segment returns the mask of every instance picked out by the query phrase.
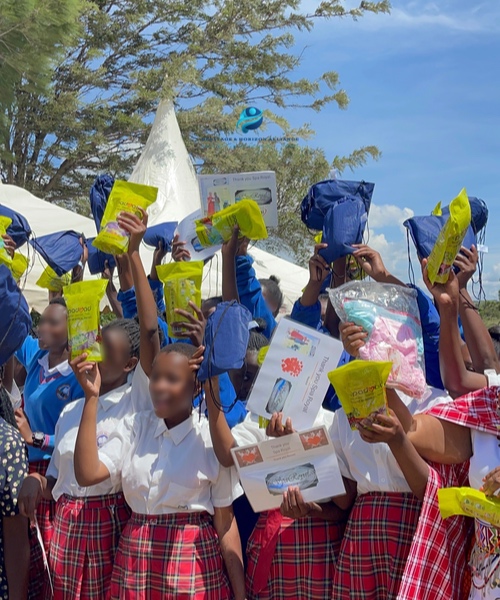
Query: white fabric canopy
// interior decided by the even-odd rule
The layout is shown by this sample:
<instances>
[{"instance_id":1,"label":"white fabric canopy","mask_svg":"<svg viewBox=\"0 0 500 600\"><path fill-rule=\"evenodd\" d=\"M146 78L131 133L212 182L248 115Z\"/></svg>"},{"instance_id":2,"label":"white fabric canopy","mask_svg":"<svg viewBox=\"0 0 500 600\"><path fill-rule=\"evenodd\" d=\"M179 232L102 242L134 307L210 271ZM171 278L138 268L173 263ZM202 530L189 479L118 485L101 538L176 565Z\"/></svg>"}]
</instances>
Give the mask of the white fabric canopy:
<instances>
[{"instance_id":1,"label":"white fabric canopy","mask_svg":"<svg viewBox=\"0 0 500 600\"><path fill-rule=\"evenodd\" d=\"M150 224L154 224L181 219L200 207L200 199L198 185L194 169L181 136L172 102L162 101L160 105L147 143L130 179L135 182L158 186L159 190L158 201L150 211ZM77 214L40 199L22 188L0 183L0 203L20 213L26 217L35 235L40 236L63 230L73 230L84 233L88 237L95 237L96 231L93 220ZM255 268L259 278L267 278L271 275L277 275L286 300L286 309L290 310L293 303L299 296L308 279L307 270L254 247L249 253L255 258ZM40 311L47 305L48 291L38 288L35 284L46 266L42 258L35 254L31 246L25 245L20 251L30 257L30 270L23 284L25 294L30 306ZM203 287L203 298L221 294L221 281L222 261L219 253L205 268ZM144 245L141 252L147 273L151 267L152 250ZM87 271L85 278L92 278Z\"/></svg>"}]
</instances>

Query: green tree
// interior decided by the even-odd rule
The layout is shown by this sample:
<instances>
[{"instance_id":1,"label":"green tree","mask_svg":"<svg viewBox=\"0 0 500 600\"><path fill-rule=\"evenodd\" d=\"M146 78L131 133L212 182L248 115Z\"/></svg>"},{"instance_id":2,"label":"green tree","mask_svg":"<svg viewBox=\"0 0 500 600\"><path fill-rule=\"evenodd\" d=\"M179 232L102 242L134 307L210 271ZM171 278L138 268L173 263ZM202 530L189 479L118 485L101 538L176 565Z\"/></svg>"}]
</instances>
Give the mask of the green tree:
<instances>
[{"instance_id":1,"label":"green tree","mask_svg":"<svg viewBox=\"0 0 500 600\"><path fill-rule=\"evenodd\" d=\"M52 60L57 58L65 45L74 43L80 30L79 19L81 8L80 0L0 0L0 109L7 109L13 103L16 86L24 81L26 89L41 90L43 85L50 81L52 72Z\"/></svg>"},{"instance_id":2,"label":"green tree","mask_svg":"<svg viewBox=\"0 0 500 600\"><path fill-rule=\"evenodd\" d=\"M67 47L61 60L56 62L50 88L42 94L23 84L16 86L13 102L3 110L8 124L0 132L0 175L3 181L22 186L45 198L74 206L87 195L90 183L98 170L124 177L129 173L147 136L154 111L161 95L176 98L180 125L188 148L196 163L203 165L232 164L239 171L243 165L229 158L233 151L229 144L218 146L205 142L206 137L232 132L241 107L251 102L268 107L267 115L287 133L293 133L286 120L273 113L288 107L305 106L317 111L332 101L344 109L349 101L336 73L327 71L314 80L294 76L302 58L292 50L295 32L311 30L317 20L335 17L361 18L366 12L388 12L389 0L374 2L361 1L357 8L347 9L341 0L324 0L310 13L302 12L300 0L256 0L250 3L233 0L97 0L86 4L81 18L83 33L77 43ZM294 133L304 138L310 133L305 126Z\"/></svg>"}]
</instances>

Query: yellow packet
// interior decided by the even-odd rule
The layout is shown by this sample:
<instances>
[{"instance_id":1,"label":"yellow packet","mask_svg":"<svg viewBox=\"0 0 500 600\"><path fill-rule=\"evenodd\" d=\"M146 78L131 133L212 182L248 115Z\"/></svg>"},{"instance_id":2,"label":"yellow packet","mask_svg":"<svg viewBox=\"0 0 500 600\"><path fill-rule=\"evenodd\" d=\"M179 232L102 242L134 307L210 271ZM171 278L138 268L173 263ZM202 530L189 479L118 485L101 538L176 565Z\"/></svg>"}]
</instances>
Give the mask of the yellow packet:
<instances>
[{"instance_id":1,"label":"yellow packet","mask_svg":"<svg viewBox=\"0 0 500 600\"><path fill-rule=\"evenodd\" d=\"M175 309L181 309L194 314L193 310L189 305L189 301L193 302L197 307L201 306L201 289L204 261L192 261L190 262L177 262L161 265L156 268L159 280L163 282L166 308L166 317L170 336L175 338L179 333L183 332L182 327L173 327L172 323L176 322L180 323L188 321L183 317L175 313Z\"/></svg>"},{"instance_id":2,"label":"yellow packet","mask_svg":"<svg viewBox=\"0 0 500 600\"><path fill-rule=\"evenodd\" d=\"M500 499L488 497L481 491L472 488L464 487L458 488L445 488L438 490L438 501L441 514L443 519L456 515L463 515L479 519L500 528Z\"/></svg>"},{"instance_id":3,"label":"yellow packet","mask_svg":"<svg viewBox=\"0 0 500 600\"><path fill-rule=\"evenodd\" d=\"M5 243L2 236L6 234L9 226L10 226L13 220L8 217L0 216L0 264L5 264L10 270L12 263L12 259L11 257L5 248Z\"/></svg>"},{"instance_id":4,"label":"yellow packet","mask_svg":"<svg viewBox=\"0 0 500 600\"><path fill-rule=\"evenodd\" d=\"M374 413L388 414L386 390L386 383L392 368L392 362L355 360L328 373L328 377L337 394L341 404L347 416L351 429L355 430L359 422Z\"/></svg>"},{"instance_id":5,"label":"yellow packet","mask_svg":"<svg viewBox=\"0 0 500 600\"><path fill-rule=\"evenodd\" d=\"M267 355L270 346L269 345L261 348L258 352L257 358L257 362L258 366L262 366Z\"/></svg>"},{"instance_id":6,"label":"yellow packet","mask_svg":"<svg viewBox=\"0 0 500 600\"><path fill-rule=\"evenodd\" d=\"M104 279L79 282L65 286L63 290L68 312L68 342L71 348L71 360L85 353L88 355L87 360L94 362L100 362L103 358L101 343L100 312L100 301L104 296L108 282Z\"/></svg>"},{"instance_id":7,"label":"yellow packet","mask_svg":"<svg viewBox=\"0 0 500 600\"><path fill-rule=\"evenodd\" d=\"M19 253L15 252L12 260L11 267L12 274L17 283L26 271L28 266L29 262L27 257Z\"/></svg>"},{"instance_id":8,"label":"yellow packet","mask_svg":"<svg viewBox=\"0 0 500 600\"><path fill-rule=\"evenodd\" d=\"M449 205L450 214L444 226L439 235L428 259L427 267L429 279L432 284L437 283L446 283L456 257L459 252L471 220L471 209L465 187L460 193Z\"/></svg>"},{"instance_id":9,"label":"yellow packet","mask_svg":"<svg viewBox=\"0 0 500 600\"><path fill-rule=\"evenodd\" d=\"M320 244L322 243L322 239L323 233L321 232L314 237L314 240L315 244Z\"/></svg>"},{"instance_id":10,"label":"yellow packet","mask_svg":"<svg viewBox=\"0 0 500 600\"><path fill-rule=\"evenodd\" d=\"M202 218L196 222L196 233L202 247L208 247L221 244L231 238L235 225L238 225L240 229L240 236L253 240L266 239L268 235L266 226L259 206L255 201L248 199L244 199L232 205L231 205L209 217Z\"/></svg>"},{"instance_id":11,"label":"yellow packet","mask_svg":"<svg viewBox=\"0 0 500 600\"><path fill-rule=\"evenodd\" d=\"M266 429L270 421L270 420L264 417L260 416L259 415L258 421L260 430L261 429Z\"/></svg>"},{"instance_id":12,"label":"yellow packet","mask_svg":"<svg viewBox=\"0 0 500 600\"><path fill-rule=\"evenodd\" d=\"M123 212L133 214L140 217L139 207L145 210L156 201L158 189L155 187L139 184L131 183L125 181L117 180L114 184L108 199L101 223L101 229L92 244L101 251L114 255L124 254L128 251L129 236L127 232L119 227L117 220L118 215Z\"/></svg>"},{"instance_id":13,"label":"yellow packet","mask_svg":"<svg viewBox=\"0 0 500 600\"><path fill-rule=\"evenodd\" d=\"M50 266L47 266L36 283L36 285L42 288L47 289L52 292L59 292L63 290L63 287L69 285L71 282L72 277L71 273L67 273L59 277Z\"/></svg>"}]
</instances>

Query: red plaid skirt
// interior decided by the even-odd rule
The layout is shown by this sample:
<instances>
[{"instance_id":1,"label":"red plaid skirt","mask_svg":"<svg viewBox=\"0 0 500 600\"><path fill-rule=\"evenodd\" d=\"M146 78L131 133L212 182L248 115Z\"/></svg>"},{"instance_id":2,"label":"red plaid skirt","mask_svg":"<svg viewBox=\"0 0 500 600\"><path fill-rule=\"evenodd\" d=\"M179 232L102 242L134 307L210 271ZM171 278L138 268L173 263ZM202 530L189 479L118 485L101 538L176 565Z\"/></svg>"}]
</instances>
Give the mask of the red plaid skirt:
<instances>
[{"instance_id":1,"label":"red plaid skirt","mask_svg":"<svg viewBox=\"0 0 500 600\"><path fill-rule=\"evenodd\" d=\"M42 550L39 543L35 527L32 525L30 533L31 546L30 555L29 594L29 600L43 600L48 597L49 581L48 573L45 569ZM53 531L53 523L55 511L55 502L44 499L42 499L38 506L36 516L47 557L48 557ZM49 463L48 459L47 461L38 461L29 463L29 473L38 473L45 476Z\"/></svg>"},{"instance_id":2,"label":"red plaid skirt","mask_svg":"<svg viewBox=\"0 0 500 600\"><path fill-rule=\"evenodd\" d=\"M167 515L144 515L133 513L121 536L112 576L111 589L111 599L116 600L230 600L232 596L230 584L225 572L221 549L211 516L207 513L179 513Z\"/></svg>"},{"instance_id":3,"label":"red plaid skirt","mask_svg":"<svg viewBox=\"0 0 500 600\"><path fill-rule=\"evenodd\" d=\"M90 600L103 599L108 597L115 556L121 534L130 516L130 510L124 499L123 494L118 494L84 498L77 498L65 495L57 500L53 534L49 560L54 590L54 600Z\"/></svg>"},{"instance_id":4,"label":"red plaid skirt","mask_svg":"<svg viewBox=\"0 0 500 600\"><path fill-rule=\"evenodd\" d=\"M358 497L349 518L342 545L333 583L333 599L338 600L391 600L396 598L419 517L421 504L412 493L368 493Z\"/></svg>"},{"instance_id":5,"label":"red plaid skirt","mask_svg":"<svg viewBox=\"0 0 500 600\"><path fill-rule=\"evenodd\" d=\"M340 550L345 527L345 523L332 523L316 518L307 517L297 520L282 517L278 511L262 512L247 545L247 596L249 600L283 600L288 599L317 600L332 599L332 584L336 560ZM273 553L268 558L268 549Z\"/></svg>"}]
</instances>

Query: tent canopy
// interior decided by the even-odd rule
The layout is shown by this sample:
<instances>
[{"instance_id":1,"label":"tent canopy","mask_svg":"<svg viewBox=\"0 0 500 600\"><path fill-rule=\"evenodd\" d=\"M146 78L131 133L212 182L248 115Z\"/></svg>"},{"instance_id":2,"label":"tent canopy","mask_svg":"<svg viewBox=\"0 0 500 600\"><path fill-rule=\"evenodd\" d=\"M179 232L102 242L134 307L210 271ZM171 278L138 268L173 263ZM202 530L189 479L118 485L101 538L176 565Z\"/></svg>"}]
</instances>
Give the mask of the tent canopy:
<instances>
[{"instance_id":1,"label":"tent canopy","mask_svg":"<svg viewBox=\"0 0 500 600\"><path fill-rule=\"evenodd\" d=\"M130 178L133 182L156 186L159 190L157 203L150 208L149 225L171 221L179 221L200 207L200 197L196 174L182 138L172 102L162 101L159 106L151 132L142 154ZM36 237L67 229L83 233L87 237L94 237L96 232L93 220L77 214L40 199L22 188L0 183L0 203L18 212L27 218ZM308 279L308 270L254 247L250 252L255 260L255 269L259 278L268 278L272 275L279 277L281 288L285 297L285 307L288 312L294 302L299 296ZM35 255L32 246L28 245L19 250L30 258L29 274L21 283L30 307L40 311L46 306L48 295L46 290L38 288L35 284L46 266L39 255ZM221 294L222 274L222 260L219 252L205 268L202 290L204 298ZM152 249L143 244L141 255L147 273L151 267L153 255ZM84 278L93 278L87 270Z\"/></svg>"}]
</instances>

